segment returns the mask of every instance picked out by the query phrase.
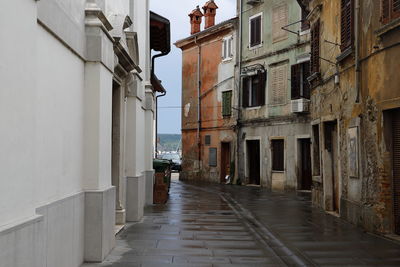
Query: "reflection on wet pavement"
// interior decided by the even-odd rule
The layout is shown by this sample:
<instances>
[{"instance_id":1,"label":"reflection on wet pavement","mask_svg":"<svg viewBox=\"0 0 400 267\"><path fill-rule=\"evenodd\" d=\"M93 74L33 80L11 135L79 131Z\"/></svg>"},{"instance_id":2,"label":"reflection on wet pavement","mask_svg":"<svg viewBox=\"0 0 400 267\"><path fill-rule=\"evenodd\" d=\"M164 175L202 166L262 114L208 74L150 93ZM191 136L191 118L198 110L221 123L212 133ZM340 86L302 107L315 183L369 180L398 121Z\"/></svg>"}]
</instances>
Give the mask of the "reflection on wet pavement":
<instances>
[{"instance_id":1,"label":"reflection on wet pavement","mask_svg":"<svg viewBox=\"0 0 400 267\"><path fill-rule=\"evenodd\" d=\"M129 225L117 236L117 246L102 264L85 264L84 267L118 266L271 266L400 266L400 246L390 241L365 233L340 219L312 208L308 194L282 193L275 193L255 187L247 187L183 183L175 180L171 188L168 204L148 207L145 212L145 216L142 222Z\"/></svg>"}]
</instances>

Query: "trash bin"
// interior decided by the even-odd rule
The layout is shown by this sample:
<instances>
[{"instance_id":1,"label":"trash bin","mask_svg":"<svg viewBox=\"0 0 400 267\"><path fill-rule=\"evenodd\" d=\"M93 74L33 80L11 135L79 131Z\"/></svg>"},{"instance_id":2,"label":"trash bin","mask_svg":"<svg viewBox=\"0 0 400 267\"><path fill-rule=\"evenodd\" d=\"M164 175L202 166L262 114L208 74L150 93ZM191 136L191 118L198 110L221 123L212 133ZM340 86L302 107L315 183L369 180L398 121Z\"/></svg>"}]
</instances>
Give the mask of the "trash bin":
<instances>
[{"instance_id":1,"label":"trash bin","mask_svg":"<svg viewBox=\"0 0 400 267\"><path fill-rule=\"evenodd\" d=\"M155 159L153 161L153 167L155 171L155 180L153 198L153 203L156 204L162 204L166 203L168 199L168 195L171 179L171 163L169 160Z\"/></svg>"}]
</instances>

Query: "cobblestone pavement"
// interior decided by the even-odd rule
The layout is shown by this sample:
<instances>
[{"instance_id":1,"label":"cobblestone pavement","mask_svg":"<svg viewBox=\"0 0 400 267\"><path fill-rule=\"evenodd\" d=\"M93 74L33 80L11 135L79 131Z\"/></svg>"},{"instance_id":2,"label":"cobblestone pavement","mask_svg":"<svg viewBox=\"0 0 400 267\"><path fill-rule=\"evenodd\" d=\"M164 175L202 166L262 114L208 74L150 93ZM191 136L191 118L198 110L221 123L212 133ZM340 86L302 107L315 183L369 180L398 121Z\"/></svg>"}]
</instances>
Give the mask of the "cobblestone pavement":
<instances>
[{"instance_id":1,"label":"cobblestone pavement","mask_svg":"<svg viewBox=\"0 0 400 267\"><path fill-rule=\"evenodd\" d=\"M400 266L400 245L382 238L368 234L336 217L324 213L317 209L312 208L308 194L275 193L255 187L224 186L186 183L174 181L171 187L170 198L167 204L147 208L142 222L129 225L117 237L117 246L102 264L85 264L84 267L113 266L117 267L150 266Z\"/></svg>"}]
</instances>

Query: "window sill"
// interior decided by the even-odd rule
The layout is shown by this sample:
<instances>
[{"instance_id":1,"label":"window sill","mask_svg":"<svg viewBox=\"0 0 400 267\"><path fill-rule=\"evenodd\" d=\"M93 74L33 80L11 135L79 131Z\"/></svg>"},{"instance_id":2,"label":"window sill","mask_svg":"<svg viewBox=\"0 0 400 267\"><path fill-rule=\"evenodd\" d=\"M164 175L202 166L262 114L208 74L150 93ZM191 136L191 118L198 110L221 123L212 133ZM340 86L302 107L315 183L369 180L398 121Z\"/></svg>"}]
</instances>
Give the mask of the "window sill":
<instances>
[{"instance_id":1,"label":"window sill","mask_svg":"<svg viewBox=\"0 0 400 267\"><path fill-rule=\"evenodd\" d=\"M250 110L254 110L261 109L262 106L255 106L253 107L246 107L243 109Z\"/></svg>"},{"instance_id":2,"label":"window sill","mask_svg":"<svg viewBox=\"0 0 400 267\"><path fill-rule=\"evenodd\" d=\"M301 36L305 35L310 34L311 30L309 29L305 30L300 32L300 36Z\"/></svg>"},{"instance_id":3,"label":"window sill","mask_svg":"<svg viewBox=\"0 0 400 267\"><path fill-rule=\"evenodd\" d=\"M381 27L381 28L375 31L375 34L377 34L377 36L382 38L384 35L393 30L400 27L400 18L397 18Z\"/></svg>"},{"instance_id":4,"label":"window sill","mask_svg":"<svg viewBox=\"0 0 400 267\"><path fill-rule=\"evenodd\" d=\"M315 81L320 79L320 72L315 72L306 79L311 83Z\"/></svg>"},{"instance_id":5,"label":"window sill","mask_svg":"<svg viewBox=\"0 0 400 267\"><path fill-rule=\"evenodd\" d=\"M339 55L336 59L338 63L342 62L344 60L349 57L349 56L353 54L353 50L352 47L350 47L348 48Z\"/></svg>"},{"instance_id":6,"label":"window sill","mask_svg":"<svg viewBox=\"0 0 400 267\"><path fill-rule=\"evenodd\" d=\"M285 173L285 171L282 171L272 170L272 173Z\"/></svg>"},{"instance_id":7,"label":"window sill","mask_svg":"<svg viewBox=\"0 0 400 267\"><path fill-rule=\"evenodd\" d=\"M263 42L261 42L261 44L253 46L250 46L249 44L249 50L254 50L258 48L261 48L263 46Z\"/></svg>"},{"instance_id":8,"label":"window sill","mask_svg":"<svg viewBox=\"0 0 400 267\"><path fill-rule=\"evenodd\" d=\"M223 119L230 119L232 115L230 114L228 115L222 115L223 117Z\"/></svg>"},{"instance_id":9,"label":"window sill","mask_svg":"<svg viewBox=\"0 0 400 267\"><path fill-rule=\"evenodd\" d=\"M227 58L222 59L222 61L223 63L232 61L233 58L231 57Z\"/></svg>"}]
</instances>

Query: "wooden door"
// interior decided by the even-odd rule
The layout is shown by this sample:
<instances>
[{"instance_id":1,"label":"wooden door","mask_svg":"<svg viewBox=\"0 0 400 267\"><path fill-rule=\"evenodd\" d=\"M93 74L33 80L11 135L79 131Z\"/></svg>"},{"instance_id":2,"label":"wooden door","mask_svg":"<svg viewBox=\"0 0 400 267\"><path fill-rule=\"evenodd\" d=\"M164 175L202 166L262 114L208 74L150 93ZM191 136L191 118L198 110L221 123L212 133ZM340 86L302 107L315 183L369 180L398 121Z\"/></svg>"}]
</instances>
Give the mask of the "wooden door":
<instances>
[{"instance_id":1,"label":"wooden door","mask_svg":"<svg viewBox=\"0 0 400 267\"><path fill-rule=\"evenodd\" d=\"M311 159L311 143L310 139L301 139L300 142L300 186L301 190L311 190L312 180Z\"/></svg>"},{"instance_id":2,"label":"wooden door","mask_svg":"<svg viewBox=\"0 0 400 267\"><path fill-rule=\"evenodd\" d=\"M393 201L394 223L394 229L396 234L400 234L400 110L397 110L392 113L392 118L393 122L392 126L393 146L393 153L392 151L393 159Z\"/></svg>"},{"instance_id":3,"label":"wooden door","mask_svg":"<svg viewBox=\"0 0 400 267\"><path fill-rule=\"evenodd\" d=\"M225 183L225 177L228 175L230 175L230 160L231 162L230 155L230 143L226 143L224 142L222 143L221 144L221 160L220 169L221 167L220 174L220 181L221 183Z\"/></svg>"},{"instance_id":4,"label":"wooden door","mask_svg":"<svg viewBox=\"0 0 400 267\"><path fill-rule=\"evenodd\" d=\"M251 184L260 185L260 141L258 140L251 140L247 142L248 166L249 182Z\"/></svg>"}]
</instances>

